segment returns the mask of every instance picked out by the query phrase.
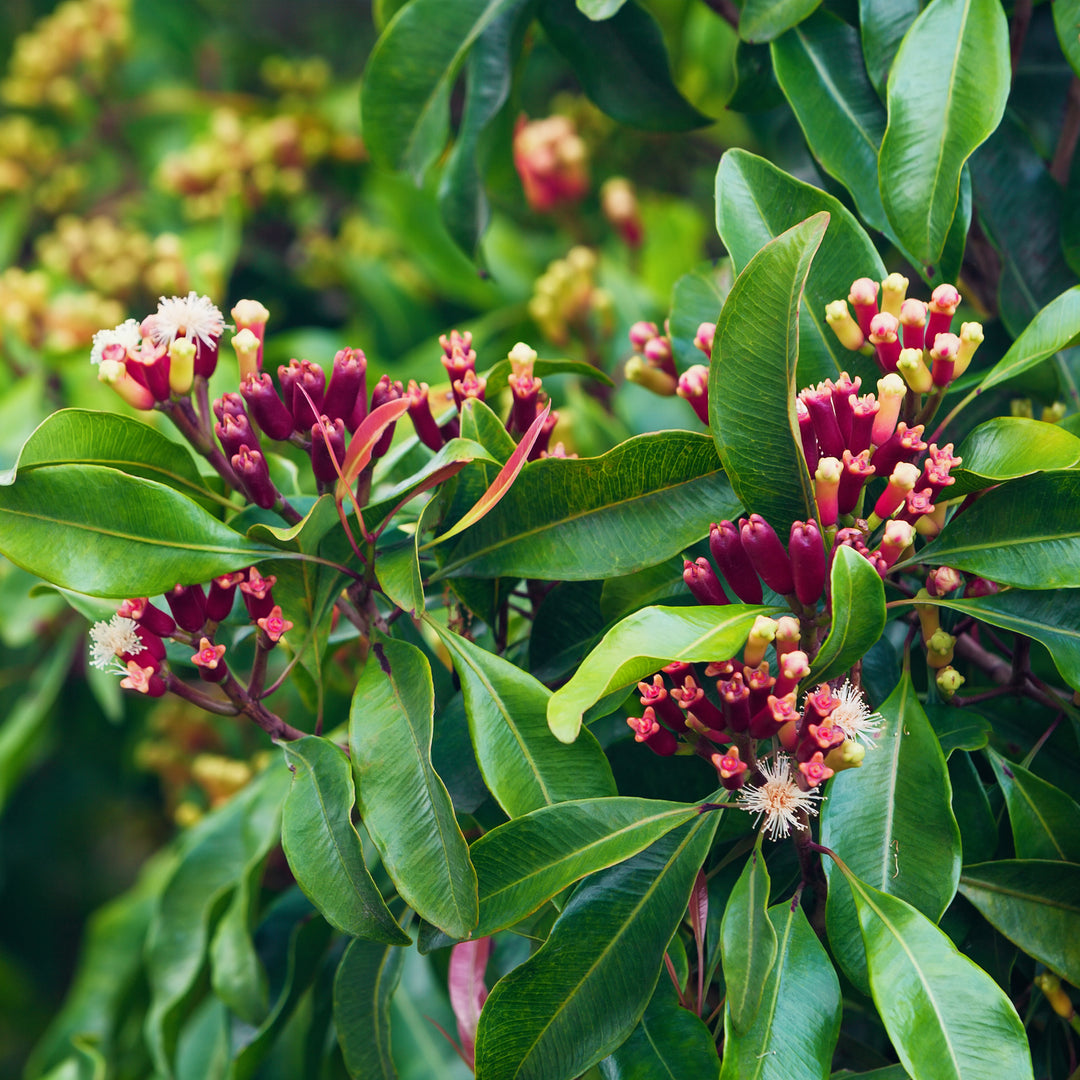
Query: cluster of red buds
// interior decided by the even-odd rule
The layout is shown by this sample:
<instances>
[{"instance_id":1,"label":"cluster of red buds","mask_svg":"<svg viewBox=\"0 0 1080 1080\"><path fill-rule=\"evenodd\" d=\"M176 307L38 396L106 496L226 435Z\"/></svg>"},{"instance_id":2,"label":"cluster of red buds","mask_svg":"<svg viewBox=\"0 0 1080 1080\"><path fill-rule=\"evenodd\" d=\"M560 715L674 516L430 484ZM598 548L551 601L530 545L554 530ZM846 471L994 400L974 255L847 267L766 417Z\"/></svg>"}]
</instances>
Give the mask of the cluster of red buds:
<instances>
[{"instance_id":1,"label":"cluster of red buds","mask_svg":"<svg viewBox=\"0 0 1080 1080\"><path fill-rule=\"evenodd\" d=\"M929 303L906 296L909 280L895 272L879 283L867 277L853 281L847 300L836 300L826 306L826 320L845 349L874 355L883 374L898 373L916 395L943 390L966 370L983 337L982 326L976 322L963 322L958 335L952 332L953 318L962 298L952 284L941 284L933 290ZM854 318L848 307L849 302L855 313Z\"/></svg>"},{"instance_id":2,"label":"cluster of red buds","mask_svg":"<svg viewBox=\"0 0 1080 1080\"><path fill-rule=\"evenodd\" d=\"M555 115L531 122L523 115L518 118L513 141L513 159L528 203L535 211L546 212L579 202L588 192L590 182L586 147L569 116Z\"/></svg>"},{"instance_id":3,"label":"cluster of red buds","mask_svg":"<svg viewBox=\"0 0 1080 1080\"><path fill-rule=\"evenodd\" d=\"M677 372L668 324L662 334L654 322L638 321L630 328L629 339L636 352L626 363L624 371L627 379L651 390L661 396L677 395L689 402L700 421L707 426L709 422L708 393L708 364L693 364L681 374ZM711 358L715 331L715 323L701 323L693 343L704 355L707 361Z\"/></svg>"},{"instance_id":4,"label":"cluster of red buds","mask_svg":"<svg viewBox=\"0 0 1080 1080\"><path fill-rule=\"evenodd\" d=\"M626 720L636 739L661 756L694 752L713 763L723 787L734 792L751 780L759 789L777 781L758 766L757 752L760 741L776 739L795 765L790 789L808 793L837 772L861 765L867 745L873 745L881 722L866 706L862 693L848 682L838 690L826 683L807 695L800 709L797 699L799 683L810 674L809 657L800 647L800 622L790 615L776 619L759 617L749 635L741 661L734 659L707 664L702 672L692 664L674 662L638 686L643 715ZM746 806L754 811L769 808Z\"/></svg>"},{"instance_id":5,"label":"cluster of red buds","mask_svg":"<svg viewBox=\"0 0 1080 1080\"><path fill-rule=\"evenodd\" d=\"M124 600L108 622L100 621L91 628L91 662L95 667L124 675L120 686L157 698L169 690L182 693L182 685L167 665L165 638L195 649L190 659L205 682L221 683L230 676L225 658L226 646L213 641L219 624L231 615L238 591L249 619L257 629L257 650L263 654L274 647L293 625L274 601L272 593L275 576L263 577L253 566L246 572L239 571L214 578L205 590L201 585L177 585L164 595L169 612L157 607L146 597Z\"/></svg>"},{"instance_id":6,"label":"cluster of red buds","mask_svg":"<svg viewBox=\"0 0 1080 1080\"><path fill-rule=\"evenodd\" d=\"M641 246L644 231L635 186L628 178L618 176L610 178L601 185L600 194L601 209L606 219L616 230L627 245L632 248Z\"/></svg>"}]
</instances>

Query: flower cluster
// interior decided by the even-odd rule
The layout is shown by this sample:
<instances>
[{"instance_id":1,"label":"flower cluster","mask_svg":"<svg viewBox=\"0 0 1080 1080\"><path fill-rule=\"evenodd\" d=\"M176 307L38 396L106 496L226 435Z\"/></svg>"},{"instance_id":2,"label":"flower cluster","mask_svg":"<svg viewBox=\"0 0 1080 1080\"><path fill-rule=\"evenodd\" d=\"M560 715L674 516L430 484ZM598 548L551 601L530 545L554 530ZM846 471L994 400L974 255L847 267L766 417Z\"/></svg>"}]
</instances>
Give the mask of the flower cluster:
<instances>
[{"instance_id":1,"label":"flower cluster","mask_svg":"<svg viewBox=\"0 0 1080 1080\"><path fill-rule=\"evenodd\" d=\"M627 379L645 387L662 396L678 395L688 401L700 421L708 427L708 380L709 370L707 364L693 364L680 375L676 369L670 333L667 324L662 334L654 322L639 321L630 328L629 339L636 352L626 363L624 371ZM701 323L694 340L695 346L703 353L707 361L711 359L715 332L715 323Z\"/></svg>"},{"instance_id":2,"label":"flower cluster","mask_svg":"<svg viewBox=\"0 0 1080 1080\"><path fill-rule=\"evenodd\" d=\"M55 291L48 274L41 270L26 271L18 267L10 267L0 274L0 342L10 339L39 351L57 354L64 354L88 345L97 329L102 325L116 322L122 315L122 307L116 300L103 297L95 292Z\"/></svg>"},{"instance_id":3,"label":"flower cluster","mask_svg":"<svg viewBox=\"0 0 1080 1080\"><path fill-rule=\"evenodd\" d=\"M528 203L535 211L546 212L579 202L587 193L590 182L586 147L569 116L555 115L531 122L523 115L518 119L513 142L513 159Z\"/></svg>"},{"instance_id":4,"label":"flower cluster","mask_svg":"<svg viewBox=\"0 0 1080 1080\"><path fill-rule=\"evenodd\" d=\"M204 681L218 684L229 676L225 645L213 642L218 625L233 611L236 593L240 593L249 619L258 629L258 648L264 652L274 647L293 625L272 598L275 576L262 577L253 566L246 572L236 572L216 577L205 590L201 585L177 585L165 594L168 613L144 597L124 600L111 620L95 623L90 632L92 666L124 675L120 686L157 698L169 690L181 693L181 687L167 665L165 642L167 638L195 649L190 659Z\"/></svg>"},{"instance_id":5,"label":"flower cluster","mask_svg":"<svg viewBox=\"0 0 1080 1080\"><path fill-rule=\"evenodd\" d=\"M559 346L567 345L573 333L586 342L608 337L612 329L614 306L611 294L596 283L597 256L591 248L575 245L564 258L552 261L536 281L528 306L529 314L548 340Z\"/></svg>"},{"instance_id":6,"label":"flower cluster","mask_svg":"<svg viewBox=\"0 0 1080 1080\"><path fill-rule=\"evenodd\" d=\"M702 671L688 663L674 662L638 686L643 714L627 719L636 739L663 757L682 752L696 753L713 763L723 788L739 791L749 781L753 785L742 805L751 811L767 811L767 827L774 836L786 834L791 823L783 808L808 808L817 797L804 797L839 770L861 766L866 746L874 746L882 718L870 712L860 691L848 681L838 689L824 682L798 703L799 683L810 675L810 660L801 647L799 621L788 615L777 620L759 617L750 633L741 659L710 663ZM782 750L772 771L757 760L761 742L774 747L774 739Z\"/></svg>"}]
</instances>

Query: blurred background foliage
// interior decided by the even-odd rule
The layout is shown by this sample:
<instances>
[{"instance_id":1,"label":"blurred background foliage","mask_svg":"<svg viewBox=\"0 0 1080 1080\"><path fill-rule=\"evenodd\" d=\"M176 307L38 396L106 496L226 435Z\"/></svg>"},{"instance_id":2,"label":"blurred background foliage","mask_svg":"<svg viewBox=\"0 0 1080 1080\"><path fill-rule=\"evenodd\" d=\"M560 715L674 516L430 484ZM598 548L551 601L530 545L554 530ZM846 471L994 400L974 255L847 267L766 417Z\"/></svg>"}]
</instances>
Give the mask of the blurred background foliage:
<instances>
[{"instance_id":1,"label":"blurred background foliage","mask_svg":"<svg viewBox=\"0 0 1080 1080\"><path fill-rule=\"evenodd\" d=\"M160 294L206 292L225 309L242 297L258 298L270 311L267 365L303 356L325 363L345 344L364 348L375 375L443 381L435 337L453 327L472 331L483 370L524 339L545 358L587 359L614 375L630 352L625 331L637 319L664 319L678 278L724 253L712 223L716 163L725 148L743 146L851 203L843 189L819 170L774 79L766 46L739 44L731 26L698 0L648 0L665 37L676 85L714 124L685 135L654 134L622 128L587 101L566 62L534 24L486 174L493 215L475 263L457 247L440 219L436 174L422 187L368 164L359 126L360 79L372 43L400 3L256 0L5 0L0 13L0 470L13 466L21 443L47 414L61 406L125 409L95 378L86 360L94 331L149 312ZM85 621L18 567L0 567L0 1003L0 1075L16 1075L64 995L88 914L127 887L161 844L245 784L266 745L257 734L168 702L121 699L115 681L86 669ZM555 434L571 453L595 455L635 432L698 425L688 404L621 381L607 404L584 393L570 376L544 380L564 420ZM1009 107L1037 161L1052 158L1071 79L1046 4L1036 8ZM529 206L511 158L511 129L517 116L563 116L562 137L580 140L583 198L542 212ZM405 1026L402 1075L431 1076L450 1051L424 1014L454 1024L430 965L418 963L403 974L410 993L395 998L395 1032ZM1024 390L1040 407L1063 395L1054 370ZM631 178L634 232L605 181ZM1041 304L1074 280L1059 254L1053 289ZM858 13L854 0L824 5L848 20ZM460 117L461 86L451 108Z\"/></svg>"}]
</instances>

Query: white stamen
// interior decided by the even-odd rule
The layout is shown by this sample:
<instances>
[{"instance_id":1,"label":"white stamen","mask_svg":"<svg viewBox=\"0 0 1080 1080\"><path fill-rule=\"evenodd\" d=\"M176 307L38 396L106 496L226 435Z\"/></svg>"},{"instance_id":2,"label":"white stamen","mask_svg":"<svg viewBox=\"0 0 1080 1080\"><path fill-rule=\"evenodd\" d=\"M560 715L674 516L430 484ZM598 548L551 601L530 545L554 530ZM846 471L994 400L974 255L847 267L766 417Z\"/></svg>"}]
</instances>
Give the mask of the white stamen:
<instances>
[{"instance_id":1,"label":"white stamen","mask_svg":"<svg viewBox=\"0 0 1080 1080\"><path fill-rule=\"evenodd\" d=\"M101 670L115 670L112 665L121 654L128 653L136 656L146 648L137 633L137 625L135 621L117 614L113 616L109 622L101 621L94 624L90 629L91 649L91 665ZM126 668L120 665L121 671L126 674Z\"/></svg>"},{"instance_id":2,"label":"white stamen","mask_svg":"<svg viewBox=\"0 0 1080 1080\"><path fill-rule=\"evenodd\" d=\"M791 777L788 759L779 755L773 762L759 761L758 766L766 781L760 786L745 788L740 793L738 805L747 812L765 816L764 831L773 841L786 836L798 822L800 810L816 815L818 811L816 804L822 798L819 793L812 791L802 791Z\"/></svg>"}]
</instances>

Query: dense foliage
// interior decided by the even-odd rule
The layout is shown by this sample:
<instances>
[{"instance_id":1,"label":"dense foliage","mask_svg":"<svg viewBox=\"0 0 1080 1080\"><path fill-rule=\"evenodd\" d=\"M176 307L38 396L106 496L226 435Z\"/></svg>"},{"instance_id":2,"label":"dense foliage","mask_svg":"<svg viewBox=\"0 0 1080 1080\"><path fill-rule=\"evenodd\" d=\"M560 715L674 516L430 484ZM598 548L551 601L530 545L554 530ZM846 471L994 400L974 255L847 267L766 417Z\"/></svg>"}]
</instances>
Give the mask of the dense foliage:
<instances>
[{"instance_id":1,"label":"dense foliage","mask_svg":"<svg viewBox=\"0 0 1080 1080\"><path fill-rule=\"evenodd\" d=\"M122 0L68 0L52 12L8 11L0 122L0 678L11 703L0 726L0 1061L33 1080L252 1077L707 1078L933 1080L1080 1076L1080 946L1080 201L1080 3L983 0L382 0L364 21L329 4L242 11Z\"/></svg>"}]
</instances>

